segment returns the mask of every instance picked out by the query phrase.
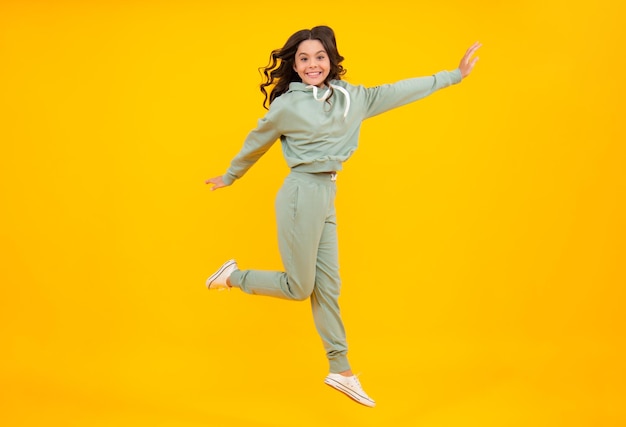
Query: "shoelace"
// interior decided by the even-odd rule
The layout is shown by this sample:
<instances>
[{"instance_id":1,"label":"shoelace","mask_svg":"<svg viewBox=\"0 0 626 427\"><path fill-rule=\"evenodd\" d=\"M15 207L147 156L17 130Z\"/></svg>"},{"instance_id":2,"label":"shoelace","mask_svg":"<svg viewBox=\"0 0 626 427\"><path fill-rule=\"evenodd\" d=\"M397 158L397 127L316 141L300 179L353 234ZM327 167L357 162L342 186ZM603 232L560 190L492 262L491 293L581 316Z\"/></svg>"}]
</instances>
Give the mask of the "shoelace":
<instances>
[{"instance_id":1,"label":"shoelace","mask_svg":"<svg viewBox=\"0 0 626 427\"><path fill-rule=\"evenodd\" d=\"M349 381L349 386L356 387L362 391L363 390L359 380L358 381L358 377L362 374L358 373L360 374L356 374L350 377L347 377Z\"/></svg>"},{"instance_id":2,"label":"shoelace","mask_svg":"<svg viewBox=\"0 0 626 427\"><path fill-rule=\"evenodd\" d=\"M371 400L371 399L364 390L358 378L361 374L359 373L357 374L356 374L351 377L349 377L350 381L349 387L353 388L358 393L364 397Z\"/></svg>"}]
</instances>

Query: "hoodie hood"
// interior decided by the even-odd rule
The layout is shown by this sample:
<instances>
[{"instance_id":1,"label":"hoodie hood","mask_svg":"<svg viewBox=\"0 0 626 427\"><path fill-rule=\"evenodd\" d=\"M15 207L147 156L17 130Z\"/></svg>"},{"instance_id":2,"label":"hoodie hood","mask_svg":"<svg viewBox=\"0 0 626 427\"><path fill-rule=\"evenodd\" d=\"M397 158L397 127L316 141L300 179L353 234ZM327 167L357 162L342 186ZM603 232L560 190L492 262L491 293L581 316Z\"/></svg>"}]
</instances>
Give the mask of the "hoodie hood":
<instances>
[{"instance_id":1,"label":"hoodie hood","mask_svg":"<svg viewBox=\"0 0 626 427\"><path fill-rule=\"evenodd\" d=\"M299 91L304 92L310 92L315 100L320 102L324 102L333 94L335 90L341 92L346 99L346 104L343 115L344 119L346 118L349 112L350 108L350 95L348 91L344 88L336 84L330 83L330 90L328 87L320 88L316 86L312 85L307 85L303 83L299 82L291 82L289 88L289 92ZM318 98L318 93L322 93Z\"/></svg>"}]
</instances>

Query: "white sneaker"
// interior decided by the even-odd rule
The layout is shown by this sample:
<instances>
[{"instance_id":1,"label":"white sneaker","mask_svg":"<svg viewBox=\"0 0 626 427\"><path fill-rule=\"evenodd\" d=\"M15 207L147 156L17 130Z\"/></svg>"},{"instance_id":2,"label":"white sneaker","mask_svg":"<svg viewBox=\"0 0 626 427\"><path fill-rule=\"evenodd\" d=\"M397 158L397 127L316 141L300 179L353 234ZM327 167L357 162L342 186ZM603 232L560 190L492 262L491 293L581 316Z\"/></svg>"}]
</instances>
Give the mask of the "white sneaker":
<instances>
[{"instance_id":1,"label":"white sneaker","mask_svg":"<svg viewBox=\"0 0 626 427\"><path fill-rule=\"evenodd\" d=\"M349 377L338 374L331 373L325 378L324 383L342 392L357 402L369 407L375 407L375 401L370 398L363 390L357 376L351 376Z\"/></svg>"},{"instance_id":2,"label":"white sneaker","mask_svg":"<svg viewBox=\"0 0 626 427\"><path fill-rule=\"evenodd\" d=\"M227 279L229 278L233 271L238 269L237 265L235 261L231 259L225 263L213 274L206 280L206 285L209 290L219 290L230 289L230 287L227 283Z\"/></svg>"}]
</instances>

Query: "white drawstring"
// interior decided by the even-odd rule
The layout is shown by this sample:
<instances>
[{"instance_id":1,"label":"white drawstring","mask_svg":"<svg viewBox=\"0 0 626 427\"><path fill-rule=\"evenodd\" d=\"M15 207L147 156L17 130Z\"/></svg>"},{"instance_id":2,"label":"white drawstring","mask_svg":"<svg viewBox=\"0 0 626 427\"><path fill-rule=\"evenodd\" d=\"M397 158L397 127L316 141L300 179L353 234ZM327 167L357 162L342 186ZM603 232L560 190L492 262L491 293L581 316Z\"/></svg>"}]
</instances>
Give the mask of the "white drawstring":
<instances>
[{"instance_id":1,"label":"white drawstring","mask_svg":"<svg viewBox=\"0 0 626 427\"><path fill-rule=\"evenodd\" d=\"M343 116L345 120L350 108L350 96L347 90L342 87L336 85L330 84L331 87L341 92L346 98L346 105ZM327 90L322 96L321 98L317 98L318 87L310 84L307 88L313 88L313 93L314 99L318 101L323 102L330 96L331 90Z\"/></svg>"}]
</instances>

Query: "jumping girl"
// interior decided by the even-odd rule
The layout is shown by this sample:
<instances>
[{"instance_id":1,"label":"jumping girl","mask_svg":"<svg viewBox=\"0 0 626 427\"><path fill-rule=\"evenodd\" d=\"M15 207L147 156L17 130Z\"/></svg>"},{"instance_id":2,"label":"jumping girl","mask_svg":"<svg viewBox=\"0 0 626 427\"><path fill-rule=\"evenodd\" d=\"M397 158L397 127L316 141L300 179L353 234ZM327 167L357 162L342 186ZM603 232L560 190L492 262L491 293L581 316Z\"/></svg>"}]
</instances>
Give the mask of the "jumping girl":
<instances>
[{"instance_id":1,"label":"jumping girl","mask_svg":"<svg viewBox=\"0 0 626 427\"><path fill-rule=\"evenodd\" d=\"M207 180L213 190L228 186L243 176L276 141L280 138L284 157L291 171L278 192L275 203L279 249L285 271L240 269L234 260L229 260L207 279L206 284L209 290L237 287L247 294L262 295L298 301L310 299L314 321L324 346L330 367L325 383L364 405L372 407L376 404L363 390L348 361L346 337L338 303L340 285L335 207L336 176L357 148L360 127L363 120L423 98L438 90L460 82L470 74L478 58L473 56L481 44L475 43L467 50L458 67L452 71L441 71L431 76L414 78L369 88L350 84L342 80L345 73L333 30L325 25L295 32L281 49L272 51L268 65L263 68L264 82L259 86L265 97L263 105L268 111L246 138L241 149L224 174Z\"/></svg>"}]
</instances>

